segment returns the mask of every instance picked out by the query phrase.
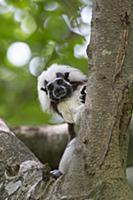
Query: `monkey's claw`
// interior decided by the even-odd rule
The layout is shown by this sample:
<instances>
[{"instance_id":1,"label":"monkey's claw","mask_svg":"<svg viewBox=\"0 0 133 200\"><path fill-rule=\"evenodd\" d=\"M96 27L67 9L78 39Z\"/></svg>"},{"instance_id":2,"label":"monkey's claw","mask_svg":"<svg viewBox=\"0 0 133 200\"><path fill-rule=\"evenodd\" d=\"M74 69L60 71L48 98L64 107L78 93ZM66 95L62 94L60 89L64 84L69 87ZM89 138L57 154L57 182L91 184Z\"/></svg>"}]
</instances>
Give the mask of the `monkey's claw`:
<instances>
[{"instance_id":1,"label":"monkey's claw","mask_svg":"<svg viewBox=\"0 0 133 200\"><path fill-rule=\"evenodd\" d=\"M80 97L81 103L85 103L86 97L86 86L84 86L81 91L81 93Z\"/></svg>"},{"instance_id":2,"label":"monkey's claw","mask_svg":"<svg viewBox=\"0 0 133 200\"><path fill-rule=\"evenodd\" d=\"M54 178L56 179L60 177L62 174L62 172L57 169L50 171L50 175Z\"/></svg>"}]
</instances>

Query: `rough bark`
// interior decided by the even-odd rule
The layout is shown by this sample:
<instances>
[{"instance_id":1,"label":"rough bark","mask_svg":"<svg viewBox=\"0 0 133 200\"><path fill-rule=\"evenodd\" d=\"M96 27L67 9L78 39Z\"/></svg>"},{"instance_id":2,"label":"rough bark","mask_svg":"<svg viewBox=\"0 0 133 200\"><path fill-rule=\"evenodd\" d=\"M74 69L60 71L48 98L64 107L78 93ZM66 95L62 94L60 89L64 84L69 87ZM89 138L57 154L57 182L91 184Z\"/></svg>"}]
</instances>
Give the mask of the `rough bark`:
<instances>
[{"instance_id":1,"label":"rough bark","mask_svg":"<svg viewBox=\"0 0 133 200\"><path fill-rule=\"evenodd\" d=\"M3 200L8 200L6 199L14 200L38 200L45 199L45 193L49 184L54 183L54 179L50 176L50 169L48 165L42 165L39 161L33 154L22 142L18 140L14 134L13 134L2 120L0 120L0 199Z\"/></svg>"}]
</instances>

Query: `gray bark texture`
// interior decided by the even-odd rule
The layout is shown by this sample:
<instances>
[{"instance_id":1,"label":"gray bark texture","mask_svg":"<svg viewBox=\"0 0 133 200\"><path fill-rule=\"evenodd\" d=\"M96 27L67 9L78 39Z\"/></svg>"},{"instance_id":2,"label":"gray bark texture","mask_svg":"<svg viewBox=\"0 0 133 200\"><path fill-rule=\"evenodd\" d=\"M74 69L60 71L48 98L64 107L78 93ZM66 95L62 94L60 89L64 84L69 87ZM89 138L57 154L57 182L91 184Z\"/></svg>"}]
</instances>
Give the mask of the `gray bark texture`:
<instances>
[{"instance_id":1,"label":"gray bark texture","mask_svg":"<svg viewBox=\"0 0 133 200\"><path fill-rule=\"evenodd\" d=\"M133 193L127 182L125 173L129 135L127 130L129 125L133 104L132 100L133 72L133 62L132 58L133 54L133 0L93 0L93 6L92 29L90 47L87 52L91 58L91 65L88 79L87 94L87 98L84 111L81 115L81 119L76 127L77 133L77 141L75 146L75 150L72 156L70 165L67 173L59 178L55 181L49 174L49 168L47 165L43 166L33 154L13 135L3 123L0 133L0 166L1 170L0 177L0 196L2 200L50 200L127 200L133 200Z\"/></svg>"},{"instance_id":2,"label":"gray bark texture","mask_svg":"<svg viewBox=\"0 0 133 200\"><path fill-rule=\"evenodd\" d=\"M45 199L45 193L47 189L47 185L52 183L55 180L53 178L49 176L50 169L48 165L42 165L39 161L22 142L18 140L14 134L13 134L2 120L0 120L0 199L3 200L38 200Z\"/></svg>"}]
</instances>

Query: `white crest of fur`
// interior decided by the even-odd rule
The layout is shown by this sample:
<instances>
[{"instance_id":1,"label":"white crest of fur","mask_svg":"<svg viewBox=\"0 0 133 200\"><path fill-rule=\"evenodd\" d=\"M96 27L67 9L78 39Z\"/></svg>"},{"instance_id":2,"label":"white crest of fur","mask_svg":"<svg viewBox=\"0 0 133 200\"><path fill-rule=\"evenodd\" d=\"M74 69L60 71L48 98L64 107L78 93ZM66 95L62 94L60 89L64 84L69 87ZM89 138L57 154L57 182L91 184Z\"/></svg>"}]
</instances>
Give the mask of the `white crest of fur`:
<instances>
[{"instance_id":1,"label":"white crest of fur","mask_svg":"<svg viewBox=\"0 0 133 200\"><path fill-rule=\"evenodd\" d=\"M44 89L44 84L45 80L47 81L51 81L55 79L56 77L56 73L58 73L59 72L65 74L63 73L69 72L69 80L73 82L76 81L84 81L82 82L86 81L86 76L79 70L75 68L65 65L52 64L47 70L42 72L41 74L38 78L38 87L37 85L38 92L38 96L41 106L44 112L45 111L51 111L50 105L50 101L48 97L45 92L41 90L42 86Z\"/></svg>"}]
</instances>

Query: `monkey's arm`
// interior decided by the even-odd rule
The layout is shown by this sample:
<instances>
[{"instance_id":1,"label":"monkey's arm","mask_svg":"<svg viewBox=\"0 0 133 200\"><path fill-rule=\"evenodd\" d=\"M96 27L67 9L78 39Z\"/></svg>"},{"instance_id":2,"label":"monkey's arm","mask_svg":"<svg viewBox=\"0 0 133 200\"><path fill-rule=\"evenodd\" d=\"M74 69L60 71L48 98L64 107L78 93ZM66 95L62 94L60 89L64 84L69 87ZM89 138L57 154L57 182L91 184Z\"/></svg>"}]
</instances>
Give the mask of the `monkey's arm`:
<instances>
[{"instance_id":1,"label":"monkey's arm","mask_svg":"<svg viewBox=\"0 0 133 200\"><path fill-rule=\"evenodd\" d=\"M56 179L62 175L62 174L66 174L69 168L70 163L72 159L75 148L76 143L77 139L76 137L74 138L68 143L61 159L59 164L59 168L52 171L51 170L51 175Z\"/></svg>"}]
</instances>

